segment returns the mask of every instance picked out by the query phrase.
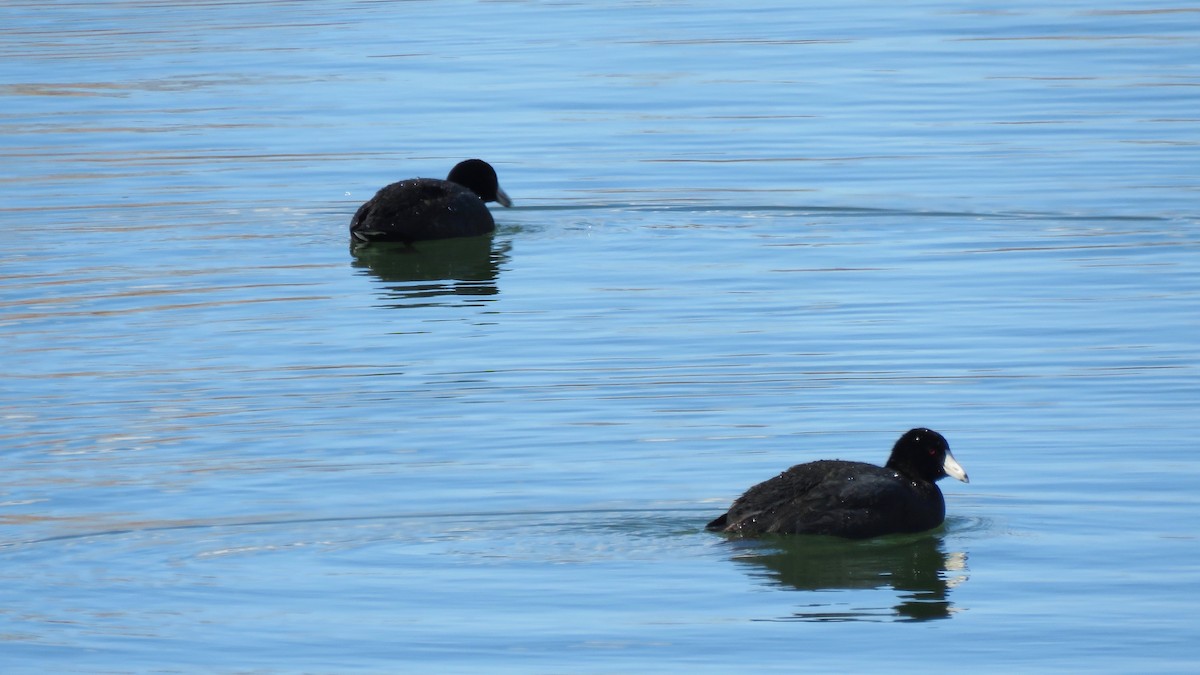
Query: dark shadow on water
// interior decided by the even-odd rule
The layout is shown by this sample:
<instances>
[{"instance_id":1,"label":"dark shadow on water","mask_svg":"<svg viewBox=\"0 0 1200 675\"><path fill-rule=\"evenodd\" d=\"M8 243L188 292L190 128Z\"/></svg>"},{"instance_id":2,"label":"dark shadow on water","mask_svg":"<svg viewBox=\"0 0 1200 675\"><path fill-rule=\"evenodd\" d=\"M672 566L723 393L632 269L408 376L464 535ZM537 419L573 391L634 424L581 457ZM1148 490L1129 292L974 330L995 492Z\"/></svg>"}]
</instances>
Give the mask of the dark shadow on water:
<instances>
[{"instance_id":1,"label":"dark shadow on water","mask_svg":"<svg viewBox=\"0 0 1200 675\"><path fill-rule=\"evenodd\" d=\"M495 242L493 236L479 236L415 243L411 245L391 243L351 247L352 265L381 281L381 295L389 307L404 308L445 304L447 299L470 300L484 302L499 292L497 282L500 268L507 261L511 243L507 241Z\"/></svg>"},{"instance_id":2,"label":"dark shadow on water","mask_svg":"<svg viewBox=\"0 0 1200 675\"><path fill-rule=\"evenodd\" d=\"M732 540L735 561L747 567L752 576L764 578L781 587L813 593L811 602L793 615L778 620L819 621L921 621L949 618L954 611L950 596L951 589L968 579L966 553L945 551L942 537L926 533L919 535L896 536L864 541L851 541L831 537L801 536ZM871 594L868 602L862 603L863 595L819 593L820 591L874 590L887 594L885 602L878 602L879 594Z\"/></svg>"}]
</instances>

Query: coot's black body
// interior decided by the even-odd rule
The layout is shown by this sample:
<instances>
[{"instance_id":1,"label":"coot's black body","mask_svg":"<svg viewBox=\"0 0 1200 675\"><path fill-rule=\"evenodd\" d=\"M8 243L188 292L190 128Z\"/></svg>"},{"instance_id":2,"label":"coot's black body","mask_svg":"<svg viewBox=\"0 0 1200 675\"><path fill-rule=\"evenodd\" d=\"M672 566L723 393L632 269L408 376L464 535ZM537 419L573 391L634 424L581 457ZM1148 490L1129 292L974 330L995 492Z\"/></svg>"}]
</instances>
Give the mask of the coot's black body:
<instances>
[{"instance_id":1,"label":"coot's black body","mask_svg":"<svg viewBox=\"0 0 1200 675\"><path fill-rule=\"evenodd\" d=\"M944 497L934 482L948 475L968 483L968 476L954 458L944 437L930 429L918 428L906 432L896 443L885 467L859 462L836 460L822 460L794 466L781 474L751 488L735 501L727 513L709 523L707 529L746 535L768 534L817 534L859 539L891 534L920 532L941 525L945 515Z\"/></svg>"},{"instance_id":2,"label":"coot's black body","mask_svg":"<svg viewBox=\"0 0 1200 675\"><path fill-rule=\"evenodd\" d=\"M481 235L495 231L494 219L484 202L495 201L505 206L511 206L511 201L500 187L494 169L482 160L472 159L461 162L455 166L445 180L426 178L407 179L385 186L359 208L350 224L351 237L355 243L382 242L396 242L411 243L417 241Z\"/></svg>"}]
</instances>

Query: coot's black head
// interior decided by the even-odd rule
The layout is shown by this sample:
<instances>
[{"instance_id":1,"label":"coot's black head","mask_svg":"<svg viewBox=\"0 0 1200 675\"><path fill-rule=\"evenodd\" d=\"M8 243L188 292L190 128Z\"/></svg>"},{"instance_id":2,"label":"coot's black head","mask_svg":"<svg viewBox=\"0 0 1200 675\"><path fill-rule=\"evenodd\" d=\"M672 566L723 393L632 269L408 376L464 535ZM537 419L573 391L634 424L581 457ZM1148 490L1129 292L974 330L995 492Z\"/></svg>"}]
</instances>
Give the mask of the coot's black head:
<instances>
[{"instance_id":1,"label":"coot's black head","mask_svg":"<svg viewBox=\"0 0 1200 675\"><path fill-rule=\"evenodd\" d=\"M506 207L512 206L512 202L505 192L499 187L497 175L492 166L483 160L475 159L468 159L457 164L448 175L446 180L468 188L482 199L485 203L495 201Z\"/></svg>"},{"instance_id":2,"label":"coot's black head","mask_svg":"<svg viewBox=\"0 0 1200 675\"><path fill-rule=\"evenodd\" d=\"M967 474L954 458L946 440L941 434L927 428L915 428L905 433L895 444L886 466L913 478L934 482L948 475L964 482L969 482Z\"/></svg>"}]
</instances>

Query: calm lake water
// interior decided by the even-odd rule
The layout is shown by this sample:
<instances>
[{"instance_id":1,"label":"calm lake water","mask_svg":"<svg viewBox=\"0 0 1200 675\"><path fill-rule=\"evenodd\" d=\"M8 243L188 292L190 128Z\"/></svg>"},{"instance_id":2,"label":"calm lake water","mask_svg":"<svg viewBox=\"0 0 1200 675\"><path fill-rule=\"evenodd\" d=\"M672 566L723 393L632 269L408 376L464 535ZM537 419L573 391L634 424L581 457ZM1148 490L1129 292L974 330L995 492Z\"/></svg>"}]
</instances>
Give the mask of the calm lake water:
<instances>
[{"instance_id":1,"label":"calm lake water","mask_svg":"<svg viewBox=\"0 0 1200 675\"><path fill-rule=\"evenodd\" d=\"M1194 672L1200 667L1200 178L1200 8L1178 2L1042 3L538 2L12 2L0 6L0 604L0 663L6 672L364 672L513 673L957 671ZM933 533L854 543L818 539L732 540L702 529L744 489L795 463L828 457L883 463L893 440L914 425L944 432L973 482L944 481L949 519ZM516 208L496 209L497 235L399 251L350 252L346 228L354 209L384 183L415 175L441 176L459 159L478 156L493 162Z\"/></svg>"}]
</instances>

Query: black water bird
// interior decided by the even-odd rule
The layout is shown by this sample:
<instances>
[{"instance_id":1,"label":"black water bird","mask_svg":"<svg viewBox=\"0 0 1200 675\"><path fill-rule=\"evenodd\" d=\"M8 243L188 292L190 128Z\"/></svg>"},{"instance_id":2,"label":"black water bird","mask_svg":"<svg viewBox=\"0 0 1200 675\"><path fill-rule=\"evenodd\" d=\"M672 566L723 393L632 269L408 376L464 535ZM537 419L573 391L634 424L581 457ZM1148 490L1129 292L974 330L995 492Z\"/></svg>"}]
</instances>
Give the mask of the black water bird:
<instances>
[{"instance_id":1,"label":"black water bird","mask_svg":"<svg viewBox=\"0 0 1200 675\"><path fill-rule=\"evenodd\" d=\"M891 534L920 532L934 528L944 522L945 506L943 495L935 482L947 475L968 483L968 476L952 455L946 439L940 434L927 428L916 428L904 433L895 444L885 467L844 460L821 460L794 466L777 476L752 487L734 502L728 511L708 524L707 529L745 535L769 534L817 534L859 539Z\"/></svg>"},{"instance_id":2,"label":"black water bird","mask_svg":"<svg viewBox=\"0 0 1200 675\"><path fill-rule=\"evenodd\" d=\"M468 159L456 165L445 179L416 178L400 181L383 187L357 210L350 224L351 241L357 244L373 242L402 242L408 244L416 241L474 236L491 233L495 228L494 218L484 203L495 201L506 207L513 205L507 194L500 188L495 170L488 163L478 159Z\"/></svg>"}]
</instances>

